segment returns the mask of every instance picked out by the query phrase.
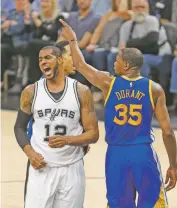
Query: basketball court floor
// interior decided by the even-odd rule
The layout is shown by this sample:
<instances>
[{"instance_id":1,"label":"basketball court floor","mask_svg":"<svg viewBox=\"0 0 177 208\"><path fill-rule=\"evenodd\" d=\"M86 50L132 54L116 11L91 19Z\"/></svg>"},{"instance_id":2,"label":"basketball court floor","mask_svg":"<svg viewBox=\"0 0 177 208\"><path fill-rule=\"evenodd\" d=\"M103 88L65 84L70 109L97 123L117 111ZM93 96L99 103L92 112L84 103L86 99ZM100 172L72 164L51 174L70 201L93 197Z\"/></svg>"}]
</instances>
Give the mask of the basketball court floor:
<instances>
[{"instance_id":1,"label":"basketball court floor","mask_svg":"<svg viewBox=\"0 0 177 208\"><path fill-rule=\"evenodd\" d=\"M16 112L12 111L1 111L1 176L1 208L23 208L23 193L26 169L27 158L17 144L13 132L13 127L15 120L16 116ZM84 208L106 208L106 202L105 193L106 195L104 172L104 164L106 148L106 144L104 141L104 126L103 122L99 122L100 134L100 138L97 144L91 145L91 149L85 158L86 184L86 189L85 204ZM158 154L161 163L163 175L164 177L168 166L168 160L166 152L163 143L161 135L161 131L158 129L153 129L156 136L156 142L154 143L154 147ZM169 204L169 208L177 208L177 187L171 191L167 193ZM175 133L177 138L177 130Z\"/></svg>"}]
</instances>

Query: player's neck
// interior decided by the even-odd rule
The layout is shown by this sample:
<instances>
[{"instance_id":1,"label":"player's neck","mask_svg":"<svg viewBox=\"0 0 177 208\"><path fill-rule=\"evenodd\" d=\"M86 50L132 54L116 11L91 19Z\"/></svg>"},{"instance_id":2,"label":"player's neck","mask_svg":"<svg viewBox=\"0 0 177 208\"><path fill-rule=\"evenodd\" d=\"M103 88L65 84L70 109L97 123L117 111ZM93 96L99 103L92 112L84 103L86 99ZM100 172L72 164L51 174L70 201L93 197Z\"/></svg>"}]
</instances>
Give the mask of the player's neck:
<instances>
[{"instance_id":1,"label":"player's neck","mask_svg":"<svg viewBox=\"0 0 177 208\"><path fill-rule=\"evenodd\" d=\"M138 71L131 72L133 71L129 72L128 73L123 76L125 76L129 78L137 78L141 76L140 72Z\"/></svg>"},{"instance_id":2,"label":"player's neck","mask_svg":"<svg viewBox=\"0 0 177 208\"><path fill-rule=\"evenodd\" d=\"M65 77L64 73L62 74L60 74L62 73L58 74L56 78L53 80L47 80L47 86L49 91L55 93L59 92L63 90L65 86Z\"/></svg>"}]
</instances>

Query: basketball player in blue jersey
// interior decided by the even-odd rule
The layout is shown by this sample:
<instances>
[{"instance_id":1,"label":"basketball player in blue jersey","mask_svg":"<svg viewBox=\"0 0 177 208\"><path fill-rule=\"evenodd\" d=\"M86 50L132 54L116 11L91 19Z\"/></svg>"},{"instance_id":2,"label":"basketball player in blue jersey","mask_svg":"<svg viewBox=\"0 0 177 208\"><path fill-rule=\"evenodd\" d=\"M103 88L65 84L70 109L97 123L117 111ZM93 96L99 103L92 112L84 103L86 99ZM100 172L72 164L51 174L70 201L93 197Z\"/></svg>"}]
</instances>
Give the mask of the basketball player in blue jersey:
<instances>
[{"instance_id":1,"label":"basketball player in blue jersey","mask_svg":"<svg viewBox=\"0 0 177 208\"><path fill-rule=\"evenodd\" d=\"M154 140L154 136L151 127L151 123L154 112L162 130L163 139L169 159L170 166L168 168L165 181L167 185L166 192L175 187L177 179L177 146L175 136L171 126L166 104L165 95L163 90L160 85L140 75L140 69L143 64L143 55L138 49L132 48L126 48L120 51L115 62L115 67L116 77L112 77L107 73L99 71L86 63L82 54L78 46L75 34L69 25L61 20L63 25L62 36L70 42L70 46L75 68L81 73L94 85L103 91L105 99L105 125L106 135L105 139L108 145L106 157L106 179L108 208L115 208L164 208L168 207L160 166L157 156L151 145ZM136 193L138 193L138 202L137 207L135 204Z\"/></svg>"}]
</instances>

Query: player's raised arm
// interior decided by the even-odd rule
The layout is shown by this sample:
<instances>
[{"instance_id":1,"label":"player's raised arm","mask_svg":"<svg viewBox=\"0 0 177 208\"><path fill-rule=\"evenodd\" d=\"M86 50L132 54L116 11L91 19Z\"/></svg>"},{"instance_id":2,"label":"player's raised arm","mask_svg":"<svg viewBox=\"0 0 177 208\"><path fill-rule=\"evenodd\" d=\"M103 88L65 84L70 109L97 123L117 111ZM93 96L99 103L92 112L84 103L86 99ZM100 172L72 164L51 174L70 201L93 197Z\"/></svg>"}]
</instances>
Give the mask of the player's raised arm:
<instances>
[{"instance_id":1,"label":"player's raised arm","mask_svg":"<svg viewBox=\"0 0 177 208\"><path fill-rule=\"evenodd\" d=\"M17 114L17 117L16 122L14 127L14 131L17 142L26 154L29 159L32 166L36 169L38 169L46 165L46 164L43 160L44 158L39 154L34 151L30 144L27 134L27 129L28 123L32 115L31 109L34 93L34 85L28 85L22 92L20 102L20 109Z\"/></svg>"},{"instance_id":2,"label":"player's raised arm","mask_svg":"<svg viewBox=\"0 0 177 208\"><path fill-rule=\"evenodd\" d=\"M109 89L110 84L113 78L111 77L109 73L107 73L98 70L86 63L84 57L81 52L78 46L77 39L75 34L71 27L65 22L62 20L59 21L63 24L62 35L65 39L69 41L72 55L74 65L79 72L92 84L102 90L104 93L106 95Z\"/></svg>"},{"instance_id":3,"label":"player's raised arm","mask_svg":"<svg viewBox=\"0 0 177 208\"><path fill-rule=\"evenodd\" d=\"M81 105L81 121L85 132L78 136L53 136L49 137L49 146L52 147L56 148L57 147L61 147L67 144L67 145L76 146L84 146L92 143L96 143L99 137L98 123L97 121L96 114L94 109L94 105L92 95L90 89L86 86L79 83L78 82L77 88L80 101Z\"/></svg>"},{"instance_id":4,"label":"player's raised arm","mask_svg":"<svg viewBox=\"0 0 177 208\"><path fill-rule=\"evenodd\" d=\"M168 170L167 169L166 180L166 184L168 183L167 187L166 188L167 191L175 187L177 179L177 145L175 135L173 130L171 126L170 120L166 105L166 101L165 94L161 86L155 83L153 83L152 87L154 102L155 100L155 114L158 121L162 130L163 139L164 143L169 159L170 166Z\"/></svg>"}]
</instances>

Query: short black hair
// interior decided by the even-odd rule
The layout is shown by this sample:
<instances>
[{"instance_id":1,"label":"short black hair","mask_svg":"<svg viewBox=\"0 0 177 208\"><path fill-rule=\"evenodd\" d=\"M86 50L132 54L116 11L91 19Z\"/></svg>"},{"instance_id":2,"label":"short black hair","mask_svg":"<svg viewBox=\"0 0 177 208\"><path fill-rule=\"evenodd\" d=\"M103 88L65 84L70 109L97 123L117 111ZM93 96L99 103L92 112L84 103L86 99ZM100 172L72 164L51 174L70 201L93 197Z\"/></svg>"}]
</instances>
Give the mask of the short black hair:
<instances>
[{"instance_id":1,"label":"short black hair","mask_svg":"<svg viewBox=\"0 0 177 208\"><path fill-rule=\"evenodd\" d=\"M142 67L144 60L143 55L140 50L139 50L136 48L125 48L121 50L122 54L121 55L122 59L127 62L130 66L131 67L138 69L140 69Z\"/></svg>"},{"instance_id":2,"label":"short black hair","mask_svg":"<svg viewBox=\"0 0 177 208\"><path fill-rule=\"evenodd\" d=\"M49 45L42 48L41 50L50 49L52 49L52 54L56 56L57 58L60 57L65 53L66 53L66 51L65 46L69 45L69 42L67 41L61 41L53 45Z\"/></svg>"},{"instance_id":3,"label":"short black hair","mask_svg":"<svg viewBox=\"0 0 177 208\"><path fill-rule=\"evenodd\" d=\"M61 52L63 56L64 52L65 54L66 52L65 46L69 45L69 42L67 41L61 41L57 43L53 46L57 47Z\"/></svg>"},{"instance_id":4,"label":"short black hair","mask_svg":"<svg viewBox=\"0 0 177 208\"><path fill-rule=\"evenodd\" d=\"M62 54L61 50L57 47L56 47L53 45L50 45L43 47L40 51L47 49L52 49L52 54L56 56L57 58L62 56Z\"/></svg>"}]
</instances>

